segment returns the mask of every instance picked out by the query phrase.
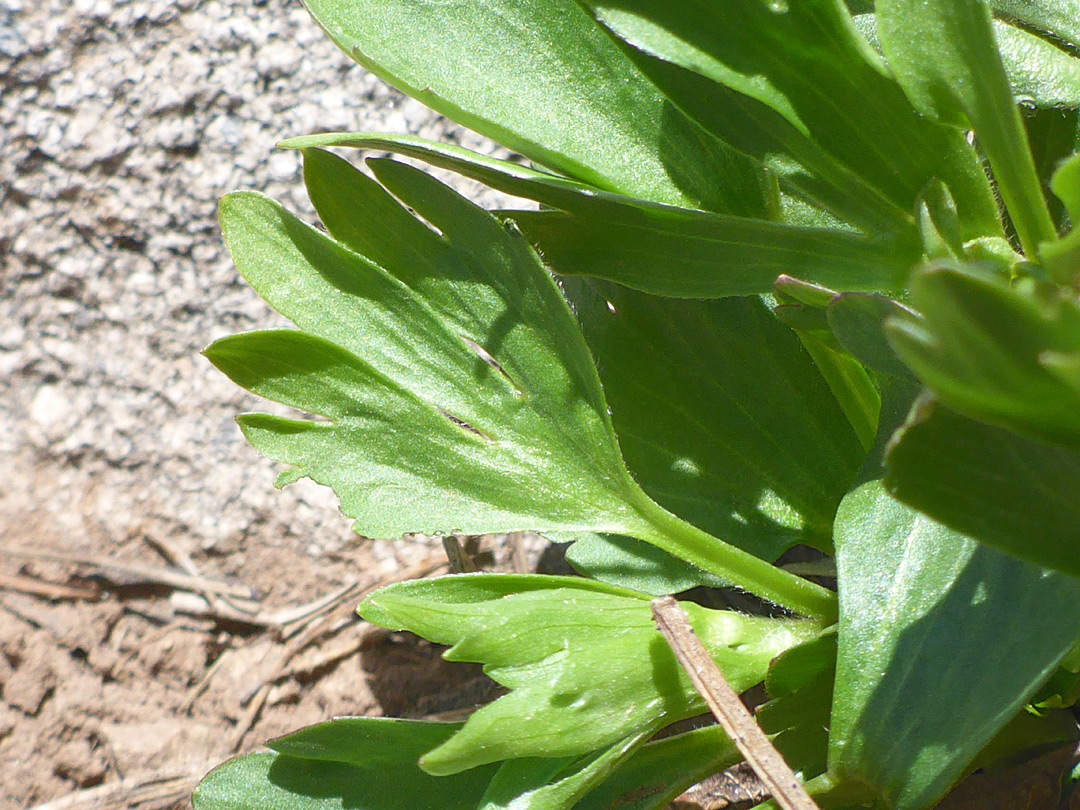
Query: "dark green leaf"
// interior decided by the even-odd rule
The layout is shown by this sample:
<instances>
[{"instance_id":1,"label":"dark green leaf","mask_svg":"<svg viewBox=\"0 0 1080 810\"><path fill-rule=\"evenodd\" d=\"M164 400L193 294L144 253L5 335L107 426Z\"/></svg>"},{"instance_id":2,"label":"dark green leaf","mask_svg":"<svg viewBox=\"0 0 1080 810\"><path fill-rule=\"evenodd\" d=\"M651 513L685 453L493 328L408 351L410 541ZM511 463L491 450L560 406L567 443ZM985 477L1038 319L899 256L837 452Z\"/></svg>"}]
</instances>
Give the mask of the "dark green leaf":
<instances>
[{"instance_id":1,"label":"dark green leaf","mask_svg":"<svg viewBox=\"0 0 1080 810\"><path fill-rule=\"evenodd\" d=\"M801 223L809 213L819 220L826 211L840 222L850 223L867 232L906 234L912 229L911 212L895 204L884 194L819 146L803 129L767 104L729 88L693 71L651 55L623 42L624 49L646 75L685 113L707 130L744 153L760 161L777 179L784 194L781 201L783 220ZM792 215L792 204L802 203L802 211L797 218ZM827 223L815 221L807 224L822 225Z\"/></svg>"},{"instance_id":2,"label":"dark green leaf","mask_svg":"<svg viewBox=\"0 0 1080 810\"><path fill-rule=\"evenodd\" d=\"M753 0L734 0L723 4L695 3L691 6L648 0L586 0L600 22L633 47L698 74L769 107L839 163L858 175L901 211L911 212L922 188L935 176L945 181L965 208L960 212L973 237L1000 233L987 184L972 150L963 141L962 134L927 121L916 113L881 61L856 32L845 6L834 0L791 0L781 6ZM810 170L817 175L824 167L815 166Z\"/></svg>"},{"instance_id":3,"label":"dark green leaf","mask_svg":"<svg viewBox=\"0 0 1080 810\"><path fill-rule=\"evenodd\" d=\"M520 757L567 757L587 754L612 745L629 736L700 712L704 706L654 625L645 595L624 596L601 592L594 586L579 588L571 578L562 588L545 587L516 594L462 602L462 587L476 594L476 580L494 579L497 594L499 575L475 575L391 586L369 596L360 609L364 618L394 629L407 629L437 643L453 645L445 655L448 660L483 662L488 675L513 691L473 714L459 734L421 759L422 767L434 774L453 773L485 763ZM813 622L772 620L709 610L686 604L696 630L735 688L742 691L763 678L769 661L780 652L815 635L821 626Z\"/></svg>"},{"instance_id":4,"label":"dark green leaf","mask_svg":"<svg viewBox=\"0 0 1080 810\"><path fill-rule=\"evenodd\" d=\"M978 752L1015 714L1071 648L1080 632L1080 582L1064 575L1050 573L959 535L894 501L876 481L851 493L840 507L835 534L841 606L837 676L832 715L829 770L840 779L870 785L896 810L921 810L935 805Z\"/></svg>"},{"instance_id":5,"label":"dark green leaf","mask_svg":"<svg viewBox=\"0 0 1080 810\"><path fill-rule=\"evenodd\" d=\"M439 112L540 163L595 186L672 204L753 215L765 208L758 168L686 120L635 68L572 0L479 0L467 3L431 3L424 0L306 0L307 7L333 40L354 59L391 84Z\"/></svg>"},{"instance_id":6,"label":"dark green leaf","mask_svg":"<svg viewBox=\"0 0 1080 810\"><path fill-rule=\"evenodd\" d=\"M878 373L914 381L911 371L899 359L888 342L885 333L885 323L889 318L912 317L913 312L894 300L881 295L839 294L830 301L827 308L827 319L829 328L843 348L868 368Z\"/></svg>"},{"instance_id":7,"label":"dark green leaf","mask_svg":"<svg viewBox=\"0 0 1080 810\"><path fill-rule=\"evenodd\" d=\"M1074 110L1040 109L1031 112L1024 118L1040 181L1044 188L1050 186L1051 178L1061 162L1067 157L1080 149L1080 111ZM1059 232L1064 232L1069 221L1065 207L1059 198L1052 194L1047 201Z\"/></svg>"},{"instance_id":8,"label":"dark green leaf","mask_svg":"<svg viewBox=\"0 0 1080 810\"><path fill-rule=\"evenodd\" d=\"M886 485L894 496L948 526L1023 559L1080 576L1080 503L1075 496L1080 490L1080 453L1020 437L1006 430L968 419L926 398L914 411L888 451Z\"/></svg>"},{"instance_id":9,"label":"dark green leaf","mask_svg":"<svg viewBox=\"0 0 1080 810\"><path fill-rule=\"evenodd\" d=\"M985 0L877 0L876 11L879 34L889 64L914 106L930 117L959 127L972 126L989 158L1000 191L1029 258L1037 257L1037 245L1055 235L1028 145L1020 114L1011 93ZM959 189L951 188L958 203L961 199Z\"/></svg>"},{"instance_id":10,"label":"dark green leaf","mask_svg":"<svg viewBox=\"0 0 1080 810\"><path fill-rule=\"evenodd\" d=\"M709 536L664 511L642 493L623 465L592 359L565 300L524 237L425 174L402 164L383 162L377 170L384 185L437 230L402 215L383 217L384 231L360 247L379 256L385 268L295 219L274 203L256 194L231 195L222 204L222 227L240 271L270 304L311 334L272 332L227 338L206 350L212 361L250 390L333 420L315 423L253 414L240 420L248 439L266 455L292 466L285 480L306 476L333 487L361 533L382 538L408 532L482 533L521 530L603 531L638 537L802 613L827 615L833 611L833 595ZM391 243L407 240L405 252ZM387 195L369 184L371 194Z\"/></svg>"},{"instance_id":11,"label":"dark green leaf","mask_svg":"<svg viewBox=\"0 0 1080 810\"><path fill-rule=\"evenodd\" d=\"M943 402L961 413L1003 426L1031 437L1080 447L1080 307L1067 292L1030 283L1009 286L1004 280L977 272L977 268L943 264L932 265L915 275L911 297L922 318L896 317L887 324L889 340L902 359Z\"/></svg>"},{"instance_id":12,"label":"dark green leaf","mask_svg":"<svg viewBox=\"0 0 1080 810\"><path fill-rule=\"evenodd\" d=\"M548 538L556 541L575 540L566 553L566 560L580 573L591 578L657 596L675 594L697 586L724 587L730 583L688 564L652 545L627 537L612 535L562 535L547 533Z\"/></svg>"},{"instance_id":13,"label":"dark green leaf","mask_svg":"<svg viewBox=\"0 0 1080 810\"><path fill-rule=\"evenodd\" d=\"M655 298L607 284L567 284L567 289L599 367L625 457L641 486L665 508L759 556L774 559L804 531L829 536L833 513L864 456L859 441L820 373L797 339L756 297L697 302Z\"/></svg>"},{"instance_id":14,"label":"dark green leaf","mask_svg":"<svg viewBox=\"0 0 1080 810\"><path fill-rule=\"evenodd\" d=\"M195 810L356 810L475 810L497 767L485 766L449 777L435 778L419 769L416 761L427 751L445 741L460 728L460 724L440 724L373 718L348 718L308 728L270 743L278 753L255 754L233 759L211 772L198 787L193 798Z\"/></svg>"},{"instance_id":15,"label":"dark green leaf","mask_svg":"<svg viewBox=\"0 0 1080 810\"><path fill-rule=\"evenodd\" d=\"M291 147L316 144L396 151L463 174L511 194L535 200L560 211L504 211L540 249L547 264L563 275L586 275L609 279L644 291L679 297L719 297L767 292L780 272L816 281L844 290L874 290L898 287L919 257L914 246L877 242L853 233L678 209L593 190L567 180L480 156L458 147L428 143L415 138L367 136L361 133L307 137L285 142ZM317 149L305 149L305 179L321 218L335 237L380 263L379 247L392 251L395 258L411 252L407 244L390 243L366 223L387 216L393 221L408 218L385 194L379 197L377 184L341 160ZM378 173L381 162L371 163Z\"/></svg>"},{"instance_id":16,"label":"dark green leaf","mask_svg":"<svg viewBox=\"0 0 1080 810\"><path fill-rule=\"evenodd\" d=\"M1052 276L1061 283L1075 286L1080 280L1080 154L1076 154L1060 166L1054 174L1051 183L1051 188L1067 210L1072 227L1069 233L1059 239L1049 241L1040 245L1040 256Z\"/></svg>"}]
</instances>

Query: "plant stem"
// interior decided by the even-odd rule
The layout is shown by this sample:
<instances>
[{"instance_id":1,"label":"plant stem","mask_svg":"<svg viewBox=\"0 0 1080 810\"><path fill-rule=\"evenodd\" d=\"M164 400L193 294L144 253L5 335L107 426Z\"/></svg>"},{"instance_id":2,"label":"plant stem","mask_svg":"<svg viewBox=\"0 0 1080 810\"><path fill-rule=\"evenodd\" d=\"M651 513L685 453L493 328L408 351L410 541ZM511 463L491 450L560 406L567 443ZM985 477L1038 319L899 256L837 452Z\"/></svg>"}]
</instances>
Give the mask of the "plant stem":
<instances>
[{"instance_id":1,"label":"plant stem","mask_svg":"<svg viewBox=\"0 0 1080 810\"><path fill-rule=\"evenodd\" d=\"M820 810L786 761L757 723L695 633L682 607L672 597L668 596L651 601L654 620L697 691L721 726L783 810Z\"/></svg>"},{"instance_id":2,"label":"plant stem","mask_svg":"<svg viewBox=\"0 0 1080 810\"><path fill-rule=\"evenodd\" d=\"M832 623L837 617L837 598L834 592L781 569L707 533L667 511L641 492L638 512L643 523L627 532L636 538L656 546L706 571L729 581L735 586L802 615Z\"/></svg>"}]
</instances>

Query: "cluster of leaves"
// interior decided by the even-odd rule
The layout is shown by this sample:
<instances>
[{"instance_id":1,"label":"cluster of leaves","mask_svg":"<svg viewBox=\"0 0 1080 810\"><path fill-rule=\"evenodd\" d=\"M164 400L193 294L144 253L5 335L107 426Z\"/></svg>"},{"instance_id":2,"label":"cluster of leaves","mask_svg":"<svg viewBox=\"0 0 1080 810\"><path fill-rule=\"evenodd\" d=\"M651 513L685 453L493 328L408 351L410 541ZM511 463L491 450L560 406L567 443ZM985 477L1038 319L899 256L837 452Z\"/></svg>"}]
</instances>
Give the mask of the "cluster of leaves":
<instances>
[{"instance_id":1,"label":"cluster of leaves","mask_svg":"<svg viewBox=\"0 0 1080 810\"><path fill-rule=\"evenodd\" d=\"M234 193L221 203L222 229L241 275L298 329L237 334L209 346L208 359L241 386L310 416L242 415L239 425L255 448L287 466L281 484L305 476L332 487L364 536L535 531L565 542L580 577L462 575L386 587L359 608L367 620L448 645L447 659L476 662L509 692L459 725L354 717L301 731L215 770L196 792L196 808L520 810L659 808L696 781L739 758L718 727L658 734L704 708L650 619L649 598L702 586L735 586L782 608L774 618L685 604L697 633L737 690L763 682L769 698L757 717L824 808L930 809L965 773L1079 737L1070 711L1080 686L1080 303L1080 142L1080 4L1075 0L735 0L679 4L665 0L305 0L316 20L349 55L403 91L522 155L528 166L406 136L359 133L301 136L282 145L303 151L305 182L325 231L305 224L260 194ZM419 169L390 157L369 158L366 174L325 148L346 147L407 157L539 204L538 210L483 211ZM775 562L796 544L835 558L835 590L800 577Z\"/></svg>"}]
</instances>

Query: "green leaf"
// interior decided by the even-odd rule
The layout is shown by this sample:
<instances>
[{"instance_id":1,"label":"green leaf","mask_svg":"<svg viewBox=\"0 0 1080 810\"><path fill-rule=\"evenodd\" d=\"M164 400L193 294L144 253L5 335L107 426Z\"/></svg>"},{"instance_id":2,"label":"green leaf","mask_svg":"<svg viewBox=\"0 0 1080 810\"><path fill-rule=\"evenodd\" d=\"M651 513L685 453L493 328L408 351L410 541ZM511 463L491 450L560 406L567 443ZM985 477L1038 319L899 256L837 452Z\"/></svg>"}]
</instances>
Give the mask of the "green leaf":
<instances>
[{"instance_id":1,"label":"green leaf","mask_svg":"<svg viewBox=\"0 0 1080 810\"><path fill-rule=\"evenodd\" d=\"M775 222L678 209L590 189L569 181L472 153L457 147L429 143L413 138L356 134L303 137L285 142L290 147L316 144L395 151L460 173L511 194L535 200L559 211L502 211L502 216L511 218L540 250L547 264L562 275L586 275L609 279L646 292L679 297L720 297L768 292L776 276L783 272L846 290L872 290L898 287L919 258L917 249L833 229L799 227ZM305 179L320 217L337 239L381 262L370 250L381 234L367 226L368 217L404 217L399 208L376 193L377 184L343 161L317 149L305 148ZM408 251L404 245L389 245L391 250ZM381 161L370 164L378 171Z\"/></svg>"},{"instance_id":2,"label":"green leaf","mask_svg":"<svg viewBox=\"0 0 1080 810\"><path fill-rule=\"evenodd\" d=\"M719 726L711 726L647 744L639 749L606 780L575 805L575 810L659 810L690 787L705 778L740 762L741 755Z\"/></svg>"},{"instance_id":3,"label":"green leaf","mask_svg":"<svg viewBox=\"0 0 1080 810\"><path fill-rule=\"evenodd\" d=\"M522 757L566 757L583 755L615 744L629 736L701 712L703 704L653 624L647 596L603 593L593 587L579 588L567 581L559 588L544 587L516 594L460 602L463 587L475 594L475 581L489 579L499 592L498 575L477 575L390 586L368 597L359 609L364 618L392 629L407 629L436 643L452 645L444 656L447 660L483 662L488 675L513 691L473 714L458 735L423 757L420 765L431 774L449 774L489 762ZM686 607L697 632L736 689L743 690L763 679L769 661L778 653L816 634L821 625L805 621L782 621L707 610L688 603Z\"/></svg>"},{"instance_id":4,"label":"green leaf","mask_svg":"<svg viewBox=\"0 0 1080 810\"><path fill-rule=\"evenodd\" d=\"M1080 2L1076 0L992 0L991 5L996 13L1010 19L1016 20L1030 27L1042 30L1076 47L1080 47Z\"/></svg>"},{"instance_id":5,"label":"green leaf","mask_svg":"<svg viewBox=\"0 0 1080 810\"><path fill-rule=\"evenodd\" d=\"M730 582L709 574L649 544L631 538L614 535L586 534L566 535L547 532L547 537L556 542L575 540L566 552L566 559L581 575L656 596L674 594L699 586L716 587L730 586Z\"/></svg>"},{"instance_id":6,"label":"green leaf","mask_svg":"<svg viewBox=\"0 0 1080 810\"><path fill-rule=\"evenodd\" d=\"M753 215L765 208L759 168L691 123L646 80L573 0L480 0L468 3L431 3L424 0L306 0L307 8L335 42L354 59L381 78L440 113L483 134L538 163L595 186L671 204Z\"/></svg>"},{"instance_id":7,"label":"green leaf","mask_svg":"<svg viewBox=\"0 0 1080 810\"><path fill-rule=\"evenodd\" d=\"M508 760L500 766L480 804L479 810L567 810L577 806L578 800L610 776L653 733L650 729L633 734L606 750L575 760L552 758Z\"/></svg>"},{"instance_id":8,"label":"green leaf","mask_svg":"<svg viewBox=\"0 0 1080 810\"><path fill-rule=\"evenodd\" d=\"M651 55L624 42L624 49L640 68L681 110L707 130L745 154L759 160L777 180L783 193L781 199L782 219L801 224L824 225L821 219L831 215L835 222L850 223L869 233L908 234L911 230L911 213L892 202L881 192L818 145L802 128L765 103L731 89L700 74ZM802 207L794 214L793 205Z\"/></svg>"},{"instance_id":9,"label":"green leaf","mask_svg":"<svg viewBox=\"0 0 1080 810\"><path fill-rule=\"evenodd\" d=\"M830 735L829 769L839 779L871 785L895 810L924 810L940 799L983 746L1010 720L1074 644L1080 628L1080 581L1032 566L968 539L897 503L874 481L847 496L837 516L836 541L841 604L837 674Z\"/></svg>"},{"instance_id":10,"label":"green leaf","mask_svg":"<svg viewBox=\"0 0 1080 810\"><path fill-rule=\"evenodd\" d=\"M1067 210L1072 226L1070 232L1061 238L1044 243L1040 247L1040 257L1053 278L1062 283L1074 285L1080 281L1080 154L1076 154L1058 167L1051 180L1051 188Z\"/></svg>"},{"instance_id":11,"label":"green leaf","mask_svg":"<svg viewBox=\"0 0 1080 810\"><path fill-rule=\"evenodd\" d=\"M691 522L763 558L775 559L784 549L815 534L829 537L833 513L863 458L863 450L844 413L795 335L756 298L736 298L713 301L680 301L646 296L608 283L565 284L598 365L625 457L640 484L657 502Z\"/></svg>"},{"instance_id":12,"label":"green leaf","mask_svg":"<svg viewBox=\"0 0 1080 810\"><path fill-rule=\"evenodd\" d=\"M1049 187L1053 175L1063 160L1080 149L1080 110L1038 109L1025 116L1025 122L1040 181L1044 187ZM1069 219L1065 206L1057 196L1052 193L1047 201L1059 233L1064 232L1068 225Z\"/></svg>"},{"instance_id":13,"label":"green leaf","mask_svg":"<svg viewBox=\"0 0 1080 810\"><path fill-rule=\"evenodd\" d=\"M900 211L911 212L922 188L935 176L945 181L965 207L960 214L974 236L1000 233L987 184L973 152L963 141L962 135L919 117L881 61L854 29L849 13L838 0L790 0L781 7L756 0L734 0L725 4L694 3L692 11L683 5L646 0L586 0L600 22L633 47L709 79L770 108L839 163L864 180ZM818 164L810 170L816 174L825 167ZM790 154L798 162L804 156Z\"/></svg>"},{"instance_id":14,"label":"green leaf","mask_svg":"<svg viewBox=\"0 0 1080 810\"><path fill-rule=\"evenodd\" d=\"M1080 441L1080 306L1066 292L1027 283L1010 286L1002 279L978 273L976 268L937 263L915 275L911 297L922 318L895 318L887 324L889 340L902 359L945 404L968 416L994 423L1030 437L1077 447Z\"/></svg>"},{"instance_id":15,"label":"green leaf","mask_svg":"<svg viewBox=\"0 0 1080 810\"><path fill-rule=\"evenodd\" d=\"M237 266L256 291L306 333L257 333L224 339L206 350L212 362L251 391L330 419L322 423L251 414L240 419L246 436L262 453L292 466L288 481L304 475L333 488L360 533L378 538L410 532L481 533L522 530L597 531L637 536L767 598L809 615L833 613L834 596L820 587L779 570L677 519L645 496L624 467L592 359L565 299L522 235L423 173L401 164L383 162L377 169L384 186L432 226L400 215L383 218L384 230L365 249L387 264L385 268L297 220L272 201L255 194L233 194L222 202L222 227Z\"/></svg>"},{"instance_id":16,"label":"green leaf","mask_svg":"<svg viewBox=\"0 0 1080 810\"><path fill-rule=\"evenodd\" d=\"M998 20L992 20L993 31L1012 93L1018 102L1039 107L1075 107L1080 105L1080 60L1043 38L1013 24ZM874 14L870 13L854 17L856 27L874 48L880 52L881 48Z\"/></svg>"},{"instance_id":17,"label":"green leaf","mask_svg":"<svg viewBox=\"0 0 1080 810\"><path fill-rule=\"evenodd\" d=\"M613 281L647 293L688 298L712 298L767 293L779 275L786 274L843 290L879 290L899 287L917 260L915 253L895 244L875 243L861 235L825 228L813 228L691 212L665 217L627 207L620 219L545 211L504 211L540 250L546 262L557 274L590 276Z\"/></svg>"},{"instance_id":18,"label":"green leaf","mask_svg":"<svg viewBox=\"0 0 1080 810\"><path fill-rule=\"evenodd\" d=\"M876 13L881 42L890 66L917 110L933 118L959 127L972 126L987 154L1001 194L1029 258L1036 257L1038 244L1056 235L1039 182L1019 112L1011 92L985 0L877 0ZM953 187L954 197L960 202L959 190Z\"/></svg>"},{"instance_id":19,"label":"green leaf","mask_svg":"<svg viewBox=\"0 0 1080 810\"><path fill-rule=\"evenodd\" d=\"M895 497L960 532L1028 561L1080 576L1080 506L1074 494L1080 491L1080 453L1024 438L1006 430L963 417L927 398L920 402L891 445L886 460L886 485Z\"/></svg>"},{"instance_id":20,"label":"green leaf","mask_svg":"<svg viewBox=\"0 0 1080 810\"><path fill-rule=\"evenodd\" d=\"M912 311L895 300L879 295L849 294L839 294L830 301L827 308L827 321L830 330L842 347L866 367L880 374L884 374L913 382L914 378L909 368L901 362L889 344L885 332L885 324L889 319L914 317Z\"/></svg>"},{"instance_id":21,"label":"green leaf","mask_svg":"<svg viewBox=\"0 0 1080 810\"><path fill-rule=\"evenodd\" d=\"M250 810L254 808L274 808L278 810L399 810L405 806L414 810L475 810L497 768L485 766L446 778L434 778L417 767L419 757L454 734L462 726L376 718L346 718L304 729L270 743L277 753L258 753L230 760L210 773L197 788L193 797L195 810Z\"/></svg>"}]
</instances>

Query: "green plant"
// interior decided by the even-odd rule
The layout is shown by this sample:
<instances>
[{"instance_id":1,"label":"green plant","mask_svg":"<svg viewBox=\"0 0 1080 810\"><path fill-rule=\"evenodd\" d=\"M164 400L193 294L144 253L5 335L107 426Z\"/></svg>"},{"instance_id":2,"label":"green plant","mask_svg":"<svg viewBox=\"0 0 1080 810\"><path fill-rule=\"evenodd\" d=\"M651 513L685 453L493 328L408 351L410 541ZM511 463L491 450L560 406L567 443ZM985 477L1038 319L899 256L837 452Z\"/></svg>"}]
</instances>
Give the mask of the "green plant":
<instances>
[{"instance_id":1,"label":"green plant","mask_svg":"<svg viewBox=\"0 0 1080 810\"><path fill-rule=\"evenodd\" d=\"M321 418L239 417L249 442L286 468L280 484L305 476L334 488L360 534L533 532L575 542L567 556L584 577L461 575L395 585L371 595L359 609L369 621L448 645L447 659L478 662L510 692L457 725L346 718L299 732L214 771L196 793L196 808L658 809L688 786L740 759L717 726L655 739L659 731L704 709L650 618L649 599L699 586L735 586L779 607L760 617L684 603L693 625L730 682L740 691L763 681L769 697L757 719L823 807L931 808L965 774L1079 738L1069 709L1080 691L1080 332L1080 230L1067 230L1080 216L1080 4L1075 0L782 1L550 0L305 0L314 17L349 55L408 94L522 154L530 167L408 137L382 134L314 134L281 144L304 152L305 183L327 234L303 223L260 194L236 193L222 201L222 228L241 275L298 329L226 337L206 350L210 361L244 388ZM324 147L350 147L413 158L540 204L539 210L484 212L420 170L390 158L369 158L367 176ZM773 563L796 544L835 558L836 592Z\"/></svg>"}]
</instances>

